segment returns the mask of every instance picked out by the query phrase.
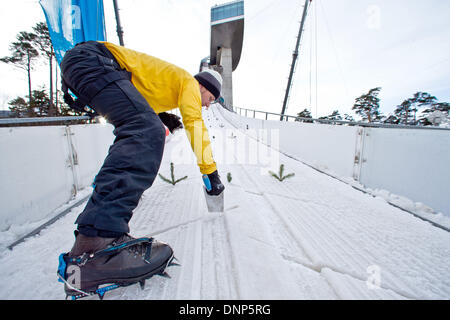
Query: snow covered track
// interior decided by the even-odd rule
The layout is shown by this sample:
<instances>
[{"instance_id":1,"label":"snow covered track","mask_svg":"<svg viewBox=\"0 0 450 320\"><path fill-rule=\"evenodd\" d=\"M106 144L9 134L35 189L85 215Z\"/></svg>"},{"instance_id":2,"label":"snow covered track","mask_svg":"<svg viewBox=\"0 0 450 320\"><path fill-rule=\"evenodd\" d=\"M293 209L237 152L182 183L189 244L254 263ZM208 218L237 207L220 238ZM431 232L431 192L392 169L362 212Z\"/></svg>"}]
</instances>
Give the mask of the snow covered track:
<instances>
[{"instance_id":1,"label":"snow covered track","mask_svg":"<svg viewBox=\"0 0 450 320\"><path fill-rule=\"evenodd\" d=\"M265 155L273 151L254 141L228 123L214 107L204 114L212 138L214 153L219 154L223 144L227 144L225 161L218 160L219 172L225 184L225 213L207 213L200 175L194 161L189 161L190 149L183 132L178 132L167 144L160 173L169 177L170 162L174 162L176 179L187 175L187 179L173 186L157 178L153 186L145 192L130 223L131 235L136 236L152 236L171 245L182 266L167 269L172 279L154 277L147 281L144 291L137 285L119 289L106 295L104 299L448 299L450 295L450 233L436 227L388 204L385 200L368 195L281 154L277 154L279 164L284 164L286 173L296 173L293 177L280 182L267 174L268 168L260 163L244 160L255 151ZM73 243L74 219L83 208L82 204L34 237L16 246L12 251L4 250L0 257L0 299L64 299L64 289L55 279L59 253L68 251ZM232 181L227 183L227 173L231 173ZM222 130L227 132L221 138L217 133Z\"/></svg>"}]
</instances>

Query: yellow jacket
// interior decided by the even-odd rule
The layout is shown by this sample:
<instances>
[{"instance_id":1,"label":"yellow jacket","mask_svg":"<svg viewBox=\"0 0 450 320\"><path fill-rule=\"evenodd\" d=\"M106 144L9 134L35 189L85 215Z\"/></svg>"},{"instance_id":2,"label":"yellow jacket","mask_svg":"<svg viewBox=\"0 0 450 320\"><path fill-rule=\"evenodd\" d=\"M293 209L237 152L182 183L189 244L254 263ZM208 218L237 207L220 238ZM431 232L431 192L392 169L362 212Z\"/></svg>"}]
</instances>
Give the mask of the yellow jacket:
<instances>
[{"instance_id":1,"label":"yellow jacket","mask_svg":"<svg viewBox=\"0 0 450 320\"><path fill-rule=\"evenodd\" d=\"M158 114L175 108L179 108L184 126L192 147L197 159L197 163L201 173L206 174L212 173L217 169L212 154L208 132L202 118L202 106L199 85L196 79L185 70L172 64L149 55L132 50L107 42L102 42L114 56L121 67L132 73L132 82L137 89L144 97L153 110Z\"/></svg>"}]
</instances>

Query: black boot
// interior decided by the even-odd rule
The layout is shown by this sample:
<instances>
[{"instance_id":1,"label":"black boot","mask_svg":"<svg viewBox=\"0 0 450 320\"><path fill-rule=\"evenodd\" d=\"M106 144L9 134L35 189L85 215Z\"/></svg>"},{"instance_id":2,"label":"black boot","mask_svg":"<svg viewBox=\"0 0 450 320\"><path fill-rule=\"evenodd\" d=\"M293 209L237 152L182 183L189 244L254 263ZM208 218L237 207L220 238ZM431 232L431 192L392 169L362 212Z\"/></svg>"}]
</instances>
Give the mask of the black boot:
<instances>
[{"instance_id":1,"label":"black boot","mask_svg":"<svg viewBox=\"0 0 450 320\"><path fill-rule=\"evenodd\" d=\"M121 286L125 286L139 282L143 284L145 280L156 274L164 274L165 269L173 258L173 251L169 245L157 241L152 238L134 238L126 234L118 238L88 237L78 233L74 246L70 252L60 256L60 265L58 271L59 277L65 284L65 291L67 295L76 298L97 294L103 299L104 292ZM103 288L99 286L110 285Z\"/></svg>"}]
</instances>

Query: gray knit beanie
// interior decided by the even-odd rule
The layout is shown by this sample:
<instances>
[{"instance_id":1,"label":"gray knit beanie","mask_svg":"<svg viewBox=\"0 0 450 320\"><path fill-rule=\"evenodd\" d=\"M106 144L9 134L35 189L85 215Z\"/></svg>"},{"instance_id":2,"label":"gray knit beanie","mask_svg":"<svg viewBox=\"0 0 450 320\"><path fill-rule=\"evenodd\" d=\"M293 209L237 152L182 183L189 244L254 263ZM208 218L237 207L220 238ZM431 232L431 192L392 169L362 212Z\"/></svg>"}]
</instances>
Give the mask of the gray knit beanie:
<instances>
[{"instance_id":1,"label":"gray knit beanie","mask_svg":"<svg viewBox=\"0 0 450 320\"><path fill-rule=\"evenodd\" d=\"M208 90L208 91L212 93L217 100L220 96L222 84L222 79L221 75L217 72L211 69L207 69L195 75L194 78Z\"/></svg>"}]
</instances>

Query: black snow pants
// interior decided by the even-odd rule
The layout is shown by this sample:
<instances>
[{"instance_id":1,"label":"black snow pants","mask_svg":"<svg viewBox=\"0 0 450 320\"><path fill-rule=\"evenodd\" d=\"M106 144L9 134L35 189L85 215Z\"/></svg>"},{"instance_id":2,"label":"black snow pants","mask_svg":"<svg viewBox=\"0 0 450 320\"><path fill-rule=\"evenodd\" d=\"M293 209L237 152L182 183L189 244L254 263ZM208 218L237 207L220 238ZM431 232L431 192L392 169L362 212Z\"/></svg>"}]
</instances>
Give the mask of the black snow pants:
<instances>
[{"instance_id":1,"label":"black snow pants","mask_svg":"<svg viewBox=\"0 0 450 320\"><path fill-rule=\"evenodd\" d=\"M61 64L62 76L65 83L74 93L98 113L106 118L114 127L115 139L102 166L95 179L95 188L86 206L76 221L79 232L87 236L117 237L129 231L128 223L136 206L137 206L143 192L151 186L159 169L164 149L165 139L165 129L157 114L153 110L131 82L131 74L121 69L114 57L103 44L93 41L79 44L65 54Z\"/></svg>"}]
</instances>

